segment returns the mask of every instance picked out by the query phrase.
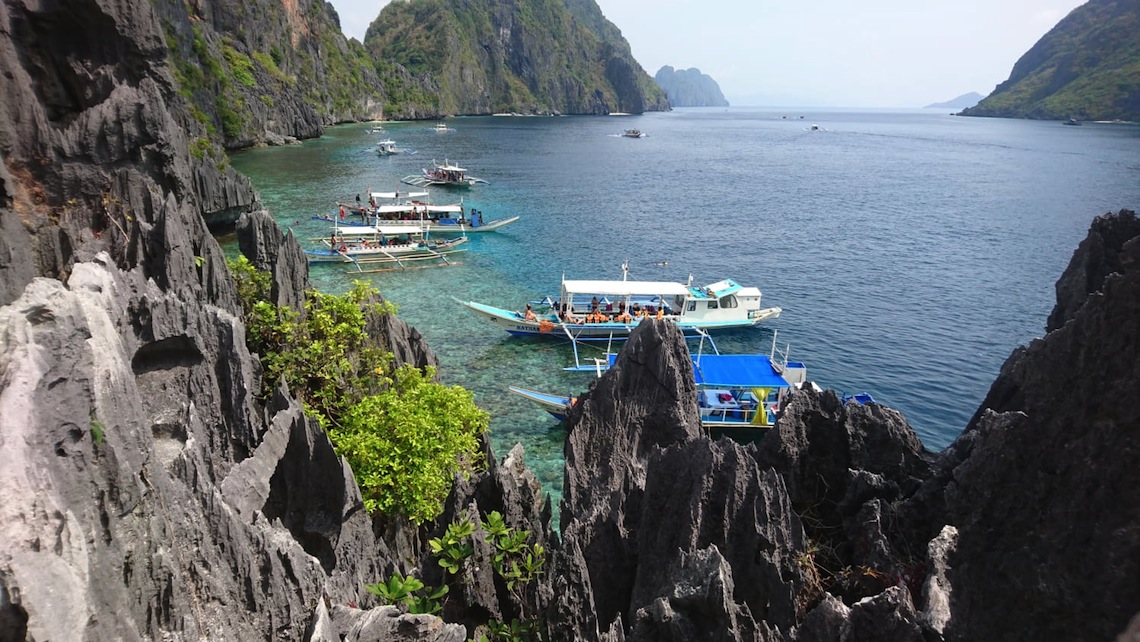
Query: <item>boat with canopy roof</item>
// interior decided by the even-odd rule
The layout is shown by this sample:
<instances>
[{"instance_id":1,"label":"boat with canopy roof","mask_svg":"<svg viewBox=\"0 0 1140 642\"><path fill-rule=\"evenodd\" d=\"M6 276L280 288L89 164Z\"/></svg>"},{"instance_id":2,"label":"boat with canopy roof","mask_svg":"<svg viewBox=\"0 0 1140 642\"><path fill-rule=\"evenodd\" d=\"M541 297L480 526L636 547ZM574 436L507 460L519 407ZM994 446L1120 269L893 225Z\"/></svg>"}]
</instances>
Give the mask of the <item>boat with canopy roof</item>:
<instances>
[{"instance_id":1,"label":"boat with canopy roof","mask_svg":"<svg viewBox=\"0 0 1140 642\"><path fill-rule=\"evenodd\" d=\"M414 225L428 234L459 235L494 231L519 220L519 215L486 221L481 212L473 208L467 213L462 202L438 205L431 203L428 191L410 192L370 192L368 204L338 203L340 217L324 216L313 216L313 220L321 220L346 228L369 228L382 224L401 224Z\"/></svg>"},{"instance_id":2,"label":"boat with canopy roof","mask_svg":"<svg viewBox=\"0 0 1140 642\"><path fill-rule=\"evenodd\" d=\"M431 168L423 168L420 175L410 175L403 178L400 182L420 187L436 185L455 187L472 187L477 184L488 184L486 180L468 175L466 169L445 159L443 165L434 161Z\"/></svg>"},{"instance_id":3,"label":"boat with canopy roof","mask_svg":"<svg viewBox=\"0 0 1140 642\"><path fill-rule=\"evenodd\" d=\"M760 437L775 424L776 418L791 392L806 385L818 390L818 386L807 380L807 370L804 363L789 360L790 347L778 351L775 333L770 354L744 354L722 355L716 352L704 353L703 347L690 355L701 425L715 438L724 435L740 441L750 441ZM551 394L511 385L509 391L532 401L560 421L564 419L577 400L575 396ZM607 366L598 371L598 377L616 360L616 355L610 354ZM860 402L874 402L873 397L863 392Z\"/></svg>"},{"instance_id":4,"label":"boat with canopy roof","mask_svg":"<svg viewBox=\"0 0 1140 642\"><path fill-rule=\"evenodd\" d=\"M729 278L703 287L693 287L691 276L688 283L645 281L563 280L558 296L547 296L535 306L528 304L525 312L505 309L473 301L457 301L512 335L568 337L572 339L626 338L641 319L648 316L667 319L677 324L683 332L690 335L705 331L752 327L778 317L781 311L779 307L761 308L761 293L758 288L742 286ZM623 274L629 274L623 265Z\"/></svg>"}]
</instances>

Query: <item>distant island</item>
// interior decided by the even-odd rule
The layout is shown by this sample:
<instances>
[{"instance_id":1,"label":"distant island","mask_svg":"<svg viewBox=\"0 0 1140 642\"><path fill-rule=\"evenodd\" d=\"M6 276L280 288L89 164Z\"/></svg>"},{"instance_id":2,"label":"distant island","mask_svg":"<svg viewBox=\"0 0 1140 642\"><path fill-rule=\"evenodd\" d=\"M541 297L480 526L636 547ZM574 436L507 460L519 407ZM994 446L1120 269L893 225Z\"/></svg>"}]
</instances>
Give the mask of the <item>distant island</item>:
<instances>
[{"instance_id":1,"label":"distant island","mask_svg":"<svg viewBox=\"0 0 1140 642\"><path fill-rule=\"evenodd\" d=\"M977 105L963 111L961 115L1065 120L1071 118L1082 120L1117 120L1140 121L1140 4L1134 0L1091 0L1072 11L1017 61L1008 79Z\"/></svg>"},{"instance_id":2,"label":"distant island","mask_svg":"<svg viewBox=\"0 0 1140 642\"><path fill-rule=\"evenodd\" d=\"M653 78L665 93L671 106L676 107L717 107L729 105L716 81L696 68L678 70L666 64L657 73Z\"/></svg>"},{"instance_id":3,"label":"distant island","mask_svg":"<svg viewBox=\"0 0 1140 642\"><path fill-rule=\"evenodd\" d=\"M973 107L983 100L984 96L976 92L970 92L947 101L933 103L925 106L925 108L950 109L964 109Z\"/></svg>"}]
</instances>

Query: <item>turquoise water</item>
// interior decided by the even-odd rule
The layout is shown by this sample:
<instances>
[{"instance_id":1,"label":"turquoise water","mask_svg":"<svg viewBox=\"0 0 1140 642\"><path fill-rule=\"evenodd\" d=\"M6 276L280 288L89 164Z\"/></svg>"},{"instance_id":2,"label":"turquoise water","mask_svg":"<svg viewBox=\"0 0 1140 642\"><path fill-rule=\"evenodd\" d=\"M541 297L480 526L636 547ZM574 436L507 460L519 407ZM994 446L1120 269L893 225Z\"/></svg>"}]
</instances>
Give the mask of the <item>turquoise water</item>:
<instances>
[{"instance_id":1,"label":"turquoise water","mask_svg":"<svg viewBox=\"0 0 1140 642\"><path fill-rule=\"evenodd\" d=\"M1054 300L1053 286L1095 214L1140 205L1140 127L961 118L930 112L806 112L778 112L736 108L679 110L633 117L461 118L448 121L456 131L442 135L429 130L431 123L390 123L383 134L367 134L365 125L343 125L299 146L258 149L233 155L233 164L250 178L283 227L292 227L303 240L327 229L306 219L313 213L335 213L334 202L373 190L392 191L403 177L436 160L451 159L490 183L467 191L433 190L433 201L447 203L461 196L488 220L518 214L522 220L495 233L473 236L457 266L367 276L428 339L442 361L442 379L474 390L477 402L491 413L494 449L502 456L517 441L526 446L528 462L557 501L562 480L562 429L544 412L505 391L512 384L553 392L578 393L589 385L589 375L565 373L573 354L564 343L510 337L455 303L453 296L521 310L525 301L556 291L561 278L620 278L620 264L629 262L631 279L713 282L727 277L762 289L764 306L782 306L783 315L765 329L731 332L716 339L722 352L769 351L773 328L819 384L843 391L870 391L878 400L902 411L929 449L942 449L960 433L1012 349L1040 335ZM355 278L339 266L315 266L312 279L322 289L341 290ZM382 135L417 153L378 158L371 147ZM649 134L640 140L617 136L633 126Z\"/></svg>"}]
</instances>

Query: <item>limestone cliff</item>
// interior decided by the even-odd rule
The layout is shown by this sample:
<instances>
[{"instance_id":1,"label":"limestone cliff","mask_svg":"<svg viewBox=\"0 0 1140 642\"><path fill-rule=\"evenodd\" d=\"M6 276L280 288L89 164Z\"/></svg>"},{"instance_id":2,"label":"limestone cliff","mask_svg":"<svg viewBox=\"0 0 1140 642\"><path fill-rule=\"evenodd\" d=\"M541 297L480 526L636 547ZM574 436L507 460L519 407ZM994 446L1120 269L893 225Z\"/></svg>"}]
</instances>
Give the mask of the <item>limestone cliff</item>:
<instances>
[{"instance_id":1,"label":"limestone cliff","mask_svg":"<svg viewBox=\"0 0 1140 642\"><path fill-rule=\"evenodd\" d=\"M1140 121L1140 4L1132 0L1090 0L1075 9L1044 36L1015 63L1008 79L977 105L963 111L962 115L1014 117L1042 119L1123 120Z\"/></svg>"},{"instance_id":2,"label":"limestone cliff","mask_svg":"<svg viewBox=\"0 0 1140 642\"><path fill-rule=\"evenodd\" d=\"M679 70L667 65L657 71L654 77L655 82L664 90L671 106L678 107L725 107L729 105L716 81L711 76L702 73L696 68Z\"/></svg>"},{"instance_id":3,"label":"limestone cliff","mask_svg":"<svg viewBox=\"0 0 1140 642\"><path fill-rule=\"evenodd\" d=\"M407 563L375 536L351 471L334 452L326 435L283 387L264 403L254 397L261 369L247 350L232 278L204 217L221 212L244 217L242 244L259 266L272 271L277 302L298 301L308 277L295 239L281 235L245 180L195 156L182 126L189 111L171 76L159 15L145 0L78 0L66 3L8 1L0 5L0 73L8 80L0 110L0 462L0 639L296 639L312 637L463 640L466 631L428 616L406 616L391 608L366 613L347 606L373 603L362 586ZM435 359L412 331L394 325L386 338L393 352L417 364Z\"/></svg>"},{"instance_id":4,"label":"limestone cliff","mask_svg":"<svg viewBox=\"0 0 1140 642\"><path fill-rule=\"evenodd\" d=\"M320 135L325 124L381 118L384 94L371 61L358 41L344 39L337 15L330 4L321 0L255 0L251 2L184 2L180 0L159 0L153 3L161 21L171 68L179 93L191 104L196 134L219 141L228 149L267 142L277 144L292 138L311 138ZM202 150L202 142L191 150Z\"/></svg>"},{"instance_id":5,"label":"limestone cliff","mask_svg":"<svg viewBox=\"0 0 1140 642\"><path fill-rule=\"evenodd\" d=\"M435 0L387 3L369 28L364 43L381 70L388 94L385 112L393 117L422 117L453 114L488 114L502 112L589 114L659 110L669 107L664 95L633 58L627 42L591 0L541 2L533 1L475 0L458 5Z\"/></svg>"}]
</instances>

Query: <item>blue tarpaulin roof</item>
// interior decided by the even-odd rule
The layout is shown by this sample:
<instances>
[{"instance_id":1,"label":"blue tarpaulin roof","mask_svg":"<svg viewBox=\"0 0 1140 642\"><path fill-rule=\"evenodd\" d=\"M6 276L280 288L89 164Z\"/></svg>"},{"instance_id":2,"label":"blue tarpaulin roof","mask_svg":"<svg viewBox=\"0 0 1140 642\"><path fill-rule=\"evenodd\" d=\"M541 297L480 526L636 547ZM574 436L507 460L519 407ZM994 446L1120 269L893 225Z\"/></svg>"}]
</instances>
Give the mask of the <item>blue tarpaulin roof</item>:
<instances>
[{"instance_id":1,"label":"blue tarpaulin roof","mask_svg":"<svg viewBox=\"0 0 1140 642\"><path fill-rule=\"evenodd\" d=\"M723 387L788 387L789 383L776 371L767 355L703 355L699 357L692 356L696 381L697 385Z\"/></svg>"}]
</instances>

